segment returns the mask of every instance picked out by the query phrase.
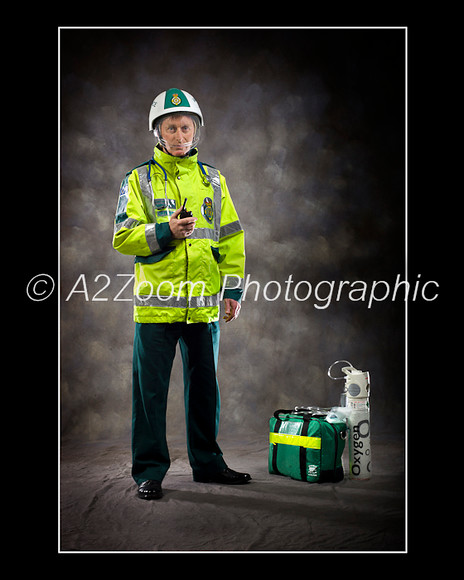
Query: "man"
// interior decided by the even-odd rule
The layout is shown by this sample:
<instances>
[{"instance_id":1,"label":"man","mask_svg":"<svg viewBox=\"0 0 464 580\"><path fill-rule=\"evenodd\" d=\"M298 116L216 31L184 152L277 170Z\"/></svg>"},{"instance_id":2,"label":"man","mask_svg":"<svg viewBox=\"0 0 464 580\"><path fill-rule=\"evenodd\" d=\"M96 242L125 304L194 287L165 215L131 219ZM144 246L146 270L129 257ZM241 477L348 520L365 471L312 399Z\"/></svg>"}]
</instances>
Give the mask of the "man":
<instances>
[{"instance_id":1,"label":"man","mask_svg":"<svg viewBox=\"0 0 464 580\"><path fill-rule=\"evenodd\" d=\"M161 483L170 465L166 436L166 407L170 376L176 345L180 344L184 373L184 390L188 455L194 481L242 485L251 479L249 475L228 469L216 440L219 420L219 391L216 377L219 341L219 301L224 300L226 323L236 319L240 310L245 265L244 234L223 176L214 168L198 161L197 147L204 118L197 102L188 92L173 88L159 94L153 102L149 114L149 126L157 141L152 158L127 174L121 185L112 246L121 253L135 256L134 310L135 329L133 363L132 475L138 486L138 496L144 499L159 499L162 495Z\"/></svg>"}]
</instances>

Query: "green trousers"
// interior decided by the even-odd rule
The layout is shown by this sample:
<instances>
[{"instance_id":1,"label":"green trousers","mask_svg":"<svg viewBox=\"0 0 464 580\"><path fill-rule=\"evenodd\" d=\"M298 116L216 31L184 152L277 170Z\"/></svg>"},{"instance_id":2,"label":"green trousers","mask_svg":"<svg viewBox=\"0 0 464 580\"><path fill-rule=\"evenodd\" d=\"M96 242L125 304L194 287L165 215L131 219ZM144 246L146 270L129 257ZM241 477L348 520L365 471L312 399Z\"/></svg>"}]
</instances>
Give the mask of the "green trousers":
<instances>
[{"instance_id":1,"label":"green trousers","mask_svg":"<svg viewBox=\"0 0 464 580\"><path fill-rule=\"evenodd\" d=\"M170 377L177 344L180 344L184 375L184 394L188 456L193 473L197 475L208 475L223 470L226 466L216 439L218 430L220 403L218 383L216 377L220 333L219 322L190 324L182 323L136 323L134 339L133 366L132 460L132 475L137 484L149 479L162 481L170 465L170 460L166 437L166 411Z\"/></svg>"}]
</instances>

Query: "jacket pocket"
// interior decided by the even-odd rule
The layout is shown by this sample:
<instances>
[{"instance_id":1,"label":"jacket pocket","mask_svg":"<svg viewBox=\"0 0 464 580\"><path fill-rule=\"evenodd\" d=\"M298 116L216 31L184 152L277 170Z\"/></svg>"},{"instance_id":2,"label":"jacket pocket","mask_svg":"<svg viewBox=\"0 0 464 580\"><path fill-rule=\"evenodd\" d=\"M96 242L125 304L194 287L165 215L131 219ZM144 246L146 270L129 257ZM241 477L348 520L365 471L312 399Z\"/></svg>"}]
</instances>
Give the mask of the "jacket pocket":
<instances>
[{"instance_id":1,"label":"jacket pocket","mask_svg":"<svg viewBox=\"0 0 464 580\"><path fill-rule=\"evenodd\" d=\"M224 260L225 256L220 254L218 248L211 246L211 251L213 255L213 256L217 263L221 263Z\"/></svg>"}]
</instances>

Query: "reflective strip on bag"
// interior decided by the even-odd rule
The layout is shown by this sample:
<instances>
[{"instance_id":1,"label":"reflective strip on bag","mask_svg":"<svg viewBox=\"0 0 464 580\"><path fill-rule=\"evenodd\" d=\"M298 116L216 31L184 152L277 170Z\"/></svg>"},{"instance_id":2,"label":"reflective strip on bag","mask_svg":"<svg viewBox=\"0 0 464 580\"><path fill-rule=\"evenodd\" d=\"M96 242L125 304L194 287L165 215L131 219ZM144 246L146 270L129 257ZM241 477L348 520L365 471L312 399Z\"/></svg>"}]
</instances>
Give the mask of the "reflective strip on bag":
<instances>
[{"instance_id":1,"label":"reflective strip on bag","mask_svg":"<svg viewBox=\"0 0 464 580\"><path fill-rule=\"evenodd\" d=\"M312 437L306 436L292 435L280 433L270 433L270 442L273 444L282 444L308 448L315 449L321 449L321 437Z\"/></svg>"}]
</instances>

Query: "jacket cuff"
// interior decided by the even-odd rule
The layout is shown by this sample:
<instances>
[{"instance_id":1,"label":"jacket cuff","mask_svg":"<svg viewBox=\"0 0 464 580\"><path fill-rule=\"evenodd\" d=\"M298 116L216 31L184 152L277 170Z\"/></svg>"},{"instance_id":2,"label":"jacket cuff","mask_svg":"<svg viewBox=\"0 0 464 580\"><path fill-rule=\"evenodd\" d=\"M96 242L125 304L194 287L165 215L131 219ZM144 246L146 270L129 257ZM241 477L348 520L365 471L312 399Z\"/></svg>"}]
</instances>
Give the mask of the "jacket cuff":
<instances>
[{"instance_id":1,"label":"jacket cuff","mask_svg":"<svg viewBox=\"0 0 464 580\"><path fill-rule=\"evenodd\" d=\"M239 288L237 289L226 289L224 290L223 299L227 298L235 300L240 303L242 298L243 290Z\"/></svg>"},{"instance_id":2,"label":"jacket cuff","mask_svg":"<svg viewBox=\"0 0 464 580\"><path fill-rule=\"evenodd\" d=\"M164 249L172 239L172 234L168 222L161 223L155 223L156 231L156 238L161 250Z\"/></svg>"}]
</instances>

